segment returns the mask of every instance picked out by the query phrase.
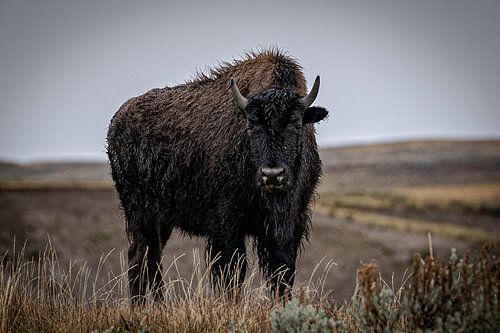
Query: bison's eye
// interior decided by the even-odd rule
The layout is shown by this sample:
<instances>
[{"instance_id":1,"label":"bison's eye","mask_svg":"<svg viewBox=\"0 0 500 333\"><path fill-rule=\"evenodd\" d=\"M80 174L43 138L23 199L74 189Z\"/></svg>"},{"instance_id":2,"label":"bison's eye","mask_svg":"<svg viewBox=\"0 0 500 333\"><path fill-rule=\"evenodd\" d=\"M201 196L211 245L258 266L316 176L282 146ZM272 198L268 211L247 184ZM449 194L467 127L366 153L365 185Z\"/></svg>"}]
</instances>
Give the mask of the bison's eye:
<instances>
[{"instance_id":1,"label":"bison's eye","mask_svg":"<svg viewBox=\"0 0 500 333\"><path fill-rule=\"evenodd\" d=\"M257 118L251 117L247 117L247 130L249 131L253 131L259 124L257 122Z\"/></svg>"},{"instance_id":2,"label":"bison's eye","mask_svg":"<svg viewBox=\"0 0 500 333\"><path fill-rule=\"evenodd\" d=\"M256 120L254 119L247 119L247 130L249 131L253 131L258 125Z\"/></svg>"},{"instance_id":3,"label":"bison's eye","mask_svg":"<svg viewBox=\"0 0 500 333\"><path fill-rule=\"evenodd\" d=\"M302 119L299 117L294 118L290 119L290 123L289 126L293 126L294 128L298 130L302 129L303 124L302 123Z\"/></svg>"}]
</instances>

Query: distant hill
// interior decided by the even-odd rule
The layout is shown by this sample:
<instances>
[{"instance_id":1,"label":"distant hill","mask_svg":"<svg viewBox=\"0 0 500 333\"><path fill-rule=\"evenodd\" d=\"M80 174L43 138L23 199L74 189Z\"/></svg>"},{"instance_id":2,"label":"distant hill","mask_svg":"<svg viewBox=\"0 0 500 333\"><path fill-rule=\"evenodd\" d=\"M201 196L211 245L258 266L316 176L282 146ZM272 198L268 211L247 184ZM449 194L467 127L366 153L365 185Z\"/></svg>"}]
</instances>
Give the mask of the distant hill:
<instances>
[{"instance_id":1,"label":"distant hill","mask_svg":"<svg viewBox=\"0 0 500 333\"><path fill-rule=\"evenodd\" d=\"M324 175L322 191L339 191L382 187L434 183L476 183L500 181L500 140L480 141L434 141L411 141L407 142L326 148L320 151L324 166ZM5 161L0 163L0 183L13 182L55 184L60 183L80 185L86 182L112 185L108 163L94 162L68 162L17 164Z\"/></svg>"},{"instance_id":2,"label":"distant hill","mask_svg":"<svg viewBox=\"0 0 500 333\"><path fill-rule=\"evenodd\" d=\"M332 191L349 191L420 185L472 184L500 182L500 140L478 141L434 141L416 141L322 149L321 153L324 169L323 190Z\"/></svg>"},{"instance_id":3,"label":"distant hill","mask_svg":"<svg viewBox=\"0 0 500 333\"><path fill-rule=\"evenodd\" d=\"M52 181L56 182L65 181L109 181L110 177L109 168L107 163L102 162L46 162L40 163L18 164L4 162L0 162L0 181L30 180L31 181Z\"/></svg>"}]
</instances>

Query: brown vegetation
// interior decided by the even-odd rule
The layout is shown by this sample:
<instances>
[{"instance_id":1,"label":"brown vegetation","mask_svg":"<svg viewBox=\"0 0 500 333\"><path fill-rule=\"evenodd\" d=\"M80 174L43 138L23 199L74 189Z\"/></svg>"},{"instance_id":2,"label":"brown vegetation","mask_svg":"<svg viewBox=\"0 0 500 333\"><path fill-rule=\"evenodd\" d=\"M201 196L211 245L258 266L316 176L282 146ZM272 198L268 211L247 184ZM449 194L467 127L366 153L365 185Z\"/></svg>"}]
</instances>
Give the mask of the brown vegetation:
<instances>
[{"instance_id":1,"label":"brown vegetation","mask_svg":"<svg viewBox=\"0 0 500 333\"><path fill-rule=\"evenodd\" d=\"M439 262L431 255L423 259L417 255L414 260L412 269L398 289L381 279L378 264L372 263L362 266L358 271L356 291L350 303L339 305L331 302L327 290L322 290L331 266L330 262L313 271L307 284L293 291L293 299L285 304L270 297L265 281L255 284L255 271L247 280L238 299L227 297L227 293L217 294L211 288L208 271L202 268L199 255L195 254L193 260L194 271L189 280L181 277L166 280L164 290L166 301L160 304L149 303L143 306L131 307L127 294L126 270L116 275L106 275L99 269L94 273L86 266L77 266L71 263L66 268L59 264L55 250L49 246L37 260L27 262L22 251L16 253L9 260L4 257L0 261L0 332L232 332L288 332L379 332L383 331L398 332L430 330L440 332L497 332L500 327L499 289L500 285L500 264L489 248L485 247L480 255L458 257L454 250L448 262ZM98 279L105 282L100 289L96 287ZM168 270L177 270L173 261Z\"/></svg>"}]
</instances>

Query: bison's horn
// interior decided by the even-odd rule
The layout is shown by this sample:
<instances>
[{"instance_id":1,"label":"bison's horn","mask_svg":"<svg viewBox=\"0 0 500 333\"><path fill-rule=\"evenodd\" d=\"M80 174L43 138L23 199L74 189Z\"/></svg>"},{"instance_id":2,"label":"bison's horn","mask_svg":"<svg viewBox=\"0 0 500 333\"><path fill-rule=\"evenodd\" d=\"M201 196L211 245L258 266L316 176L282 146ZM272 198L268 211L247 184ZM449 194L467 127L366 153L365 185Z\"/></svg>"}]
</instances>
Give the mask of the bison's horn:
<instances>
[{"instance_id":1,"label":"bison's horn","mask_svg":"<svg viewBox=\"0 0 500 333\"><path fill-rule=\"evenodd\" d=\"M319 91L320 81L320 76L318 75L315 80L312 88L308 95L300 99L300 102L307 108L312 105L317 96Z\"/></svg>"},{"instance_id":2,"label":"bison's horn","mask_svg":"<svg viewBox=\"0 0 500 333\"><path fill-rule=\"evenodd\" d=\"M248 99L246 98L241 94L234 78L231 78L230 81L230 85L233 95L233 96L237 103L240 108L244 110L248 104Z\"/></svg>"}]
</instances>

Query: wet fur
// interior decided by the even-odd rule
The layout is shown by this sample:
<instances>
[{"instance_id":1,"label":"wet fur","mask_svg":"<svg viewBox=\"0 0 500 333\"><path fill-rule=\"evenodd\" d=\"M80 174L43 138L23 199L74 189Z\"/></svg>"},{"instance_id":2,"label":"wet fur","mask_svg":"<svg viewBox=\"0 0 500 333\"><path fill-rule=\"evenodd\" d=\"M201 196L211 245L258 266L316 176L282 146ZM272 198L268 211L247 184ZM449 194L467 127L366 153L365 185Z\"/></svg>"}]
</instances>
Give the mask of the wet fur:
<instances>
[{"instance_id":1,"label":"wet fur","mask_svg":"<svg viewBox=\"0 0 500 333\"><path fill-rule=\"evenodd\" d=\"M290 191L266 196L255 184L256 167L252 158L245 114L235 103L228 84L230 77L236 77L242 95L251 96L270 88L269 94L285 90L300 97L307 94L304 76L297 61L277 49L246 54L244 59L227 63L182 85L151 90L140 96L132 98L122 105L111 121L107 138L107 147L112 173L127 223L127 232L130 240L129 257L130 272L129 277L132 296L144 295L145 284L138 281L139 267L145 257L150 272L161 269L160 260L162 250L174 227L188 235L205 237L212 253L221 254L213 273L217 279L222 268L235 269L229 263L235 252L242 257L245 252L245 237L253 237L261 267L268 277L278 269L289 269L285 276L288 283L292 284L296 258L302 242L308 238L310 226L310 206L321 172L321 163L318 153L313 124L305 124L296 153L298 157L291 167L295 185ZM161 287L161 278L149 276L150 288ZM243 262L241 281L247 268Z\"/></svg>"}]
</instances>

